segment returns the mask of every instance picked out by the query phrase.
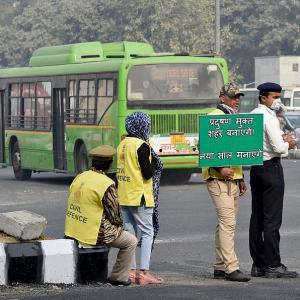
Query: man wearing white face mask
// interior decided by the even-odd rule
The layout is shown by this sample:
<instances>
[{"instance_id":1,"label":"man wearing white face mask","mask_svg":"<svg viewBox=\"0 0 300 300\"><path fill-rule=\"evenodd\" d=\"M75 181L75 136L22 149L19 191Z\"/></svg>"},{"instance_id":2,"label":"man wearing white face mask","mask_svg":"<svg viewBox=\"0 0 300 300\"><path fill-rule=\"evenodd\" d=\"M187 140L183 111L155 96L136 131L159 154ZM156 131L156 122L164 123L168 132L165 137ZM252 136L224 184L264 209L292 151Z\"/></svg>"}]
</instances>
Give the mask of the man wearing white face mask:
<instances>
[{"instance_id":1,"label":"man wearing white face mask","mask_svg":"<svg viewBox=\"0 0 300 300\"><path fill-rule=\"evenodd\" d=\"M252 197L252 210L249 233L249 240L250 252L253 262L251 273L252 277L285 278L293 278L298 277L298 273L290 271L283 265L281 261L279 245L280 241L280 235L279 231L282 221L283 202L284 194L284 176L280 160L281 154L287 154L289 149L291 149L295 146L295 142L290 135L282 136L280 128L279 121L276 116L276 112L282 105L280 99L282 87L279 84L267 82L262 84L257 87L260 93L259 98L260 103L257 108L251 112L264 114L263 166L252 166L250 172L250 182Z\"/></svg>"}]
</instances>

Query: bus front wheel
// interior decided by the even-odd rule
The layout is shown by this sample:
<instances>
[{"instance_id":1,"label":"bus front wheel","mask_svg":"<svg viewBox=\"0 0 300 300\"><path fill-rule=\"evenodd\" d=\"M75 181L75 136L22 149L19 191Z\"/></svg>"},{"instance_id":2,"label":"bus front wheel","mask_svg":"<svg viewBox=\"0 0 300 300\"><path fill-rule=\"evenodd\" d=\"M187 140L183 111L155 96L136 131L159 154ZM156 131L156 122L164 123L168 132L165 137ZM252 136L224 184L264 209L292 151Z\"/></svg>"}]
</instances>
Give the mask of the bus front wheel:
<instances>
[{"instance_id":1,"label":"bus front wheel","mask_svg":"<svg viewBox=\"0 0 300 300\"><path fill-rule=\"evenodd\" d=\"M28 169L24 169L22 168L21 157L20 149L17 141L13 145L12 149L12 153L11 156L13 169L15 177L18 180L26 180L30 179L32 172L32 170Z\"/></svg>"},{"instance_id":2,"label":"bus front wheel","mask_svg":"<svg viewBox=\"0 0 300 300\"><path fill-rule=\"evenodd\" d=\"M75 160L76 166L76 173L78 174L83 172L87 170L88 170L88 161L87 152L85 144L82 143L77 149L76 152Z\"/></svg>"}]
</instances>

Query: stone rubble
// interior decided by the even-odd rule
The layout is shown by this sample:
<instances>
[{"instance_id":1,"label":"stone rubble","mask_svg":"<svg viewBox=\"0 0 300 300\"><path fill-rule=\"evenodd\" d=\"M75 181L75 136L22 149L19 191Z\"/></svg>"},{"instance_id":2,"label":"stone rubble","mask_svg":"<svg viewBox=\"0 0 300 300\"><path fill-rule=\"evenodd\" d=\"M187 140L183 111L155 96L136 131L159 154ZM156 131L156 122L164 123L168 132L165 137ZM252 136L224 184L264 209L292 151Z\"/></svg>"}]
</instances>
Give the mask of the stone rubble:
<instances>
[{"instance_id":1,"label":"stone rubble","mask_svg":"<svg viewBox=\"0 0 300 300\"><path fill-rule=\"evenodd\" d=\"M0 213L0 231L1 231L18 239L25 241L39 238L43 232L46 226L47 222L46 218L42 216L35 213L28 211L25 210L21 211L16 211L4 213Z\"/></svg>"}]
</instances>

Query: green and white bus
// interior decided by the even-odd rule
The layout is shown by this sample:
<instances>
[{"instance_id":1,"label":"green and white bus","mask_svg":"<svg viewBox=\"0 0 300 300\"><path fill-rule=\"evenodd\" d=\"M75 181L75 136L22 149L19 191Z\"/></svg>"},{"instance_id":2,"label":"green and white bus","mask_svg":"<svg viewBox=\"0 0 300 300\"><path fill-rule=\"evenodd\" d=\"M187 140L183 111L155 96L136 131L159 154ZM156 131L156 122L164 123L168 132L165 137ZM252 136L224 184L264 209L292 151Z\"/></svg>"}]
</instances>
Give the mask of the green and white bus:
<instances>
[{"instance_id":1,"label":"green and white bus","mask_svg":"<svg viewBox=\"0 0 300 300\"><path fill-rule=\"evenodd\" d=\"M176 173L176 179L181 180L188 179L191 173L198 171L198 115L209 113L217 104L219 90L222 84L228 81L228 70L224 58L211 55L195 55L167 53L155 53L152 46L146 43L126 42L109 43L91 42L42 48L35 50L27 67L0 69L0 163L13 166L15 177L21 180L29 179L33 172L51 171L77 174L89 168L88 150L102 144L108 144L116 147L125 133L125 117L135 111L144 111L151 116L152 125L150 141L156 152L161 156L165 169ZM110 172L116 171L114 166Z\"/></svg>"}]
</instances>

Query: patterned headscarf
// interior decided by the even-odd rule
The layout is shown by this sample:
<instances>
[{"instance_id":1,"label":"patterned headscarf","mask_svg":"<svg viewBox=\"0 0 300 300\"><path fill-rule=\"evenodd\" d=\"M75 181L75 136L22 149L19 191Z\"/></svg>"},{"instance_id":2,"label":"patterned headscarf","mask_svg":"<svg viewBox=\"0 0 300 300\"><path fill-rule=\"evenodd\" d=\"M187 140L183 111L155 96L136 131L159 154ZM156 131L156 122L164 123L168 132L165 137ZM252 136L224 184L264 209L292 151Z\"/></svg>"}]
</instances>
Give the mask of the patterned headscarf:
<instances>
[{"instance_id":1,"label":"patterned headscarf","mask_svg":"<svg viewBox=\"0 0 300 300\"><path fill-rule=\"evenodd\" d=\"M125 127L128 134L132 135L145 141L149 141L150 130L150 126L151 122L150 117L149 115L142 112L134 112L134 113L128 116L125 121Z\"/></svg>"}]
</instances>

